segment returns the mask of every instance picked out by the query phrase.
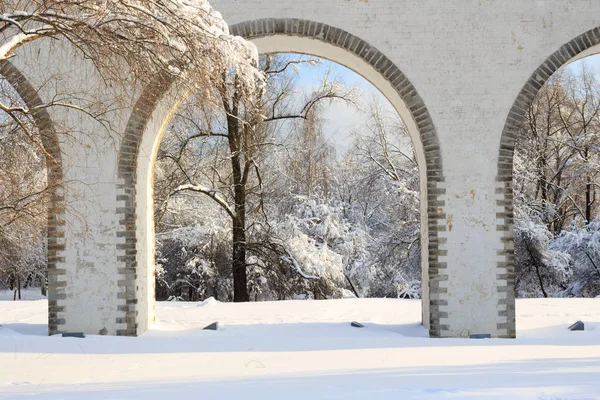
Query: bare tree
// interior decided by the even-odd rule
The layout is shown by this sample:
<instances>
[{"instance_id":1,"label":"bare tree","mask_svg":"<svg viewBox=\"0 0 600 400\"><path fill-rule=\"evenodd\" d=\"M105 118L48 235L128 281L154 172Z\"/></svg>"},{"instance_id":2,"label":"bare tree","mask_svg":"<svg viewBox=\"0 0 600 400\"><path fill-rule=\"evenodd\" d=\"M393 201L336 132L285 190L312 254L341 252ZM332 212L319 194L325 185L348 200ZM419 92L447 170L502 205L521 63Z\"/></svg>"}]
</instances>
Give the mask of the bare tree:
<instances>
[{"instance_id":1,"label":"bare tree","mask_svg":"<svg viewBox=\"0 0 600 400\"><path fill-rule=\"evenodd\" d=\"M41 148L33 143L42 143L39 134L31 119L22 119L25 129L23 129L5 114L0 113L0 285L15 290L15 298L21 298L21 286L31 284L43 284L45 280L45 235L44 230L49 194L45 164L45 155ZM20 106L20 100L12 88L0 78L0 99L6 104L13 106ZM31 135L32 142L27 135Z\"/></svg>"},{"instance_id":2,"label":"bare tree","mask_svg":"<svg viewBox=\"0 0 600 400\"><path fill-rule=\"evenodd\" d=\"M365 122L353 131L354 141L350 154L355 160L345 160L347 165L352 168L349 175L360 181L340 186L349 188L344 193L349 208L357 208L373 240L370 250L370 263L374 266L376 278L372 278L371 296L414 296L414 286L420 286L420 244L419 175L413 146L405 126L398 114L386 107L374 96L368 103ZM356 273L350 268L345 273Z\"/></svg>"},{"instance_id":3,"label":"bare tree","mask_svg":"<svg viewBox=\"0 0 600 400\"><path fill-rule=\"evenodd\" d=\"M240 78L248 85L262 81L253 65L257 62L256 47L240 38L230 36L227 26L218 13L214 12L207 1L200 0L185 4L168 0L7 0L2 2L0 13L0 65L20 55L19 48L41 40L58 39L79 51L82 56L94 64L99 74L111 85L119 85L128 89L136 85L166 85L175 80L184 88L210 88L212 76L218 76L228 67L235 67ZM77 106L75 93L64 93L60 99L46 99L47 103L37 105L32 110L23 105L16 107L0 103L0 111L4 112L27 132L23 118L49 107L62 107L75 108L84 113L89 113L89 108ZM37 63L34 59L26 61L30 65Z\"/></svg>"},{"instance_id":4,"label":"bare tree","mask_svg":"<svg viewBox=\"0 0 600 400\"><path fill-rule=\"evenodd\" d=\"M580 232L597 226L593 221L597 218L599 209L596 197L600 172L600 86L596 77L585 66L577 73L566 68L556 73L539 92L528 110L527 122L523 127L517 141L514 172L516 229L515 228L516 287L523 295L540 294L545 297L568 290L574 293L581 293L584 285L573 289L574 283L568 280L577 278L569 275L591 260L584 258L583 263L577 254L570 256L579 260L575 266L570 266L564 255L577 247L564 238L573 237L573 232Z\"/></svg>"},{"instance_id":5,"label":"bare tree","mask_svg":"<svg viewBox=\"0 0 600 400\"><path fill-rule=\"evenodd\" d=\"M600 125L600 88L594 76L584 69L580 74L574 75L568 70L559 71L542 89L528 110L527 123L518 139L516 170L517 192L524 196L523 201L538 212L552 233L557 234L572 220L577 218L590 222L595 216L595 196L598 185L597 179L600 169L598 165L598 153Z\"/></svg>"},{"instance_id":6,"label":"bare tree","mask_svg":"<svg viewBox=\"0 0 600 400\"><path fill-rule=\"evenodd\" d=\"M170 196L184 192L195 192L211 198L230 218L232 229L232 271L234 286L234 301L249 301L247 272L249 251L264 258L266 254L275 254L278 259L282 254L289 259L284 246L273 243L249 243L248 230L259 225L268 228L263 198L264 186L262 165L269 150L283 145L281 138L287 136L280 131L290 128L289 121L311 121L311 114L320 103L333 100L350 101L353 90L344 88L333 81L325 80L319 88L311 93L299 104L295 104L289 80L284 73L300 63L312 62L305 59L290 59L269 55L263 58L262 68L267 80L267 90L259 92L249 90L236 74L224 74L216 90L222 100L222 107L215 118L214 110L202 104L193 104L203 117L179 116L189 122L187 136L176 155L162 155L176 163L185 181L171 191ZM207 184L201 184L193 173L189 173L182 162L182 154L199 138L220 141L225 144L218 146L223 155L215 159L216 163L210 166L210 172L203 171L200 176ZM249 221L250 214L262 216L262 223L258 220ZM229 164L227 169L222 168L224 159Z\"/></svg>"},{"instance_id":7,"label":"bare tree","mask_svg":"<svg viewBox=\"0 0 600 400\"><path fill-rule=\"evenodd\" d=\"M214 76L219 77L229 68L236 69L236 79L249 89L262 86L262 76L256 68L257 58L256 47L240 38L229 35L227 25L206 1L182 2L167 0L2 0L0 4L0 68L20 57L30 57L31 52L20 51L26 47L47 45L50 40L72 49L95 66L98 75L108 87L116 85L127 90L159 85L164 88L175 82L184 90L212 87ZM15 234L15 225L36 220L39 226L44 226L42 215L45 211L45 200L55 189L19 170L26 158L43 154L40 162L25 165L35 175L44 171L44 158L49 167L59 165L34 124L35 116L52 107L74 109L91 117L103 124L107 123L102 116L109 106L104 104L98 112L81 103L80 93L62 93L37 104L26 104L9 91L10 95L0 96L0 150L2 154L0 178L0 238L15 245L24 239ZM16 252L3 255L5 264L18 265ZM30 68L44 69L44 65L37 65L37 58L22 60ZM205 102L222 101L218 95L212 99L205 95ZM7 80L1 80L2 89L7 89ZM53 82L36 82L45 85ZM215 93L206 89L205 94ZM94 92L87 96L94 99ZM51 182L58 186L62 182Z\"/></svg>"}]
</instances>

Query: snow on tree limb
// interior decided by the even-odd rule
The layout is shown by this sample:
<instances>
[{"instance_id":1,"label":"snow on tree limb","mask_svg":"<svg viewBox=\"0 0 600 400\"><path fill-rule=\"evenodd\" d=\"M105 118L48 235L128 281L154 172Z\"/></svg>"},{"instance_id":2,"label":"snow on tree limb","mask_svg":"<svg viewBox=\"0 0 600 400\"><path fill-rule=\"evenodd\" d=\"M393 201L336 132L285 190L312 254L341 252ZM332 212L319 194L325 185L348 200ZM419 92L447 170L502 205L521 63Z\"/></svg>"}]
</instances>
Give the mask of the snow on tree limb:
<instances>
[{"instance_id":1,"label":"snow on tree limb","mask_svg":"<svg viewBox=\"0 0 600 400\"><path fill-rule=\"evenodd\" d=\"M231 208L226 199L218 190L201 185L187 184L183 184L174 189L171 193L171 195L181 192L186 191L190 191L200 193L205 195L209 197L219 204L229 215L232 219L236 218L235 211Z\"/></svg>"},{"instance_id":2,"label":"snow on tree limb","mask_svg":"<svg viewBox=\"0 0 600 400\"><path fill-rule=\"evenodd\" d=\"M258 61L258 53L255 46L241 38L230 35L228 27L219 13L214 10L206 0L32 0L25 1L9 0L4 2L3 7L6 12L0 15L0 37L3 43L0 47L0 62L14 56L18 48L34 40L48 36L65 39L78 49L97 66L101 73L112 78L124 76L123 65L127 66L127 73L139 80L149 82L159 74L185 80L196 89L209 81L215 73L227 67L234 67L248 86L262 82L262 76L255 67Z\"/></svg>"}]
</instances>

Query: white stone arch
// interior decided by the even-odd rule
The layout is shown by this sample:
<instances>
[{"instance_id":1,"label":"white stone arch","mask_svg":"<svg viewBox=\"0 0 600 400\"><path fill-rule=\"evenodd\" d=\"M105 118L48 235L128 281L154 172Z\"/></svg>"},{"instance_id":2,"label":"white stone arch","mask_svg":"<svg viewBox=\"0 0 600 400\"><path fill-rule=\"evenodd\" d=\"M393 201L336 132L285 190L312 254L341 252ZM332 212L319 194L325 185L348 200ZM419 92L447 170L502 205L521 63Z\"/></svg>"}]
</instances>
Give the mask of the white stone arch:
<instances>
[{"instance_id":1,"label":"white stone arch","mask_svg":"<svg viewBox=\"0 0 600 400\"><path fill-rule=\"evenodd\" d=\"M48 330L49 334L57 333L64 321L59 315L63 307L58 303L63 295L56 290L61 280L56 272L62 260L65 248L64 239L64 226L65 222L64 213L65 208L63 192L63 168L62 155L59 144L59 139L52 120L46 108L42 108L30 114L38 130L46 153L47 189L49 193L49 198L47 214L47 251L48 285ZM22 72L9 61L5 61L0 64L0 75L12 86L28 109L32 110L44 104L37 90Z\"/></svg>"},{"instance_id":2,"label":"white stone arch","mask_svg":"<svg viewBox=\"0 0 600 400\"><path fill-rule=\"evenodd\" d=\"M498 290L506 294L498 299L498 317L507 320L499 323L498 330L507 330L509 337L516 337L515 304L514 231L513 187L513 164L514 154L517 137L521 128L526 121L526 113L541 88L555 72L564 66L588 56L600 53L600 26L587 31L566 43L548 57L531 75L517 96L508 114L500 140L496 181L498 185L497 191L500 196L497 203L499 207L496 217L499 222L498 229L502 234L503 249L497 253L505 260L498 261L498 281L503 283Z\"/></svg>"},{"instance_id":3,"label":"white stone arch","mask_svg":"<svg viewBox=\"0 0 600 400\"><path fill-rule=\"evenodd\" d=\"M260 53L291 52L310 54L328 59L350 68L371 82L392 104L404 121L412 138L420 173L421 197L421 224L423 300L423 322L433 336L441 336L446 327L439 320L447 316L443 308L447 305L445 290L440 290L439 281L444 279L445 264L438 261L438 255L444 254L440 247L444 240L436 234L444 229L443 202L437 197L444 192L436 186L443 181L441 158L435 129L428 111L413 85L388 58L372 46L347 32L324 24L294 19L267 19L238 24L231 27L232 33L246 37L256 44ZM174 113L188 95L172 82L163 82L155 87L146 89L139 99L126 129L119 157L119 177L123 180L119 198L126 203L120 210L125 222L119 235L124 237L130 242L122 248L135 254L123 256L122 261L126 263L120 283L127 288L124 296L128 304L121 310L126 314L118 321L127 323L127 328L117 334L136 335L146 331L148 320L154 320L154 233L153 210L153 168L160 141Z\"/></svg>"}]
</instances>

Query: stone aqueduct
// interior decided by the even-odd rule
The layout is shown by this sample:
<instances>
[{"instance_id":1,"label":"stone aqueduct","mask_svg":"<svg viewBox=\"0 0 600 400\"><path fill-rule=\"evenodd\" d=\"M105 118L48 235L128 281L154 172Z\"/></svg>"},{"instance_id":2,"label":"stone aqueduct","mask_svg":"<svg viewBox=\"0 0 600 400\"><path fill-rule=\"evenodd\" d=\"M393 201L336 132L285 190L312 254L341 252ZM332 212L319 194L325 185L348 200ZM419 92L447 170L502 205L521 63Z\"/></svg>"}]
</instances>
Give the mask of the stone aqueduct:
<instances>
[{"instance_id":1,"label":"stone aqueduct","mask_svg":"<svg viewBox=\"0 0 600 400\"><path fill-rule=\"evenodd\" d=\"M509 338L515 336L515 320L512 187L512 161L516 136L528 104L554 71L573 60L596 52L600 45L600 3L596 0L403 0L276 0L217 0L212 3L222 13L234 33L254 41L260 52L300 52L327 58L351 68L373 83L392 103L408 127L414 143L421 175L422 221L423 322L432 337L468 337L474 333ZM13 85L30 108L66 90L81 88L105 102L126 98L127 106L108 115L117 136L111 135L95 121L74 111L41 111L34 118L44 135L47 148L59 162L49 166L49 179L56 187L49 219L49 333L81 331L91 334L136 335L143 333L154 316L152 168L159 142L171 116L183 99L176 87L147 87L126 95L106 86L89 63L64 46L50 45L38 48L23 47L13 61L0 66L0 73Z\"/></svg>"}]
</instances>

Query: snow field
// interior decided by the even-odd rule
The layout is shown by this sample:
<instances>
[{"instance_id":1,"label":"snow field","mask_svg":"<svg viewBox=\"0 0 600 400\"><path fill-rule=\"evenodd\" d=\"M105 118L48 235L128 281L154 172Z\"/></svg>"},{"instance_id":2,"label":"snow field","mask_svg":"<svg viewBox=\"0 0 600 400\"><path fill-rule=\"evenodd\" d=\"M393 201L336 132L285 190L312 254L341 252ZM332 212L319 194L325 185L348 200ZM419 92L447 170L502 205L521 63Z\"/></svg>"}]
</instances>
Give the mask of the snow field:
<instances>
[{"instance_id":1,"label":"snow field","mask_svg":"<svg viewBox=\"0 0 600 400\"><path fill-rule=\"evenodd\" d=\"M0 399L163 399L172 397L214 399L519 399L554 400L600 399L600 299L538 299L517 301L519 339L513 340L428 339L426 330L420 325L420 301L381 299L345 299L320 301L289 301L237 304L208 301L201 303L157 303L157 322L150 331L138 338L90 336L82 339L46 336L46 301L1 301L0 307ZM586 323L586 332L569 332L566 327L580 318ZM202 327L219 320L220 331L203 331ZM348 324L354 320L365 323L365 329L353 328Z\"/></svg>"}]
</instances>

